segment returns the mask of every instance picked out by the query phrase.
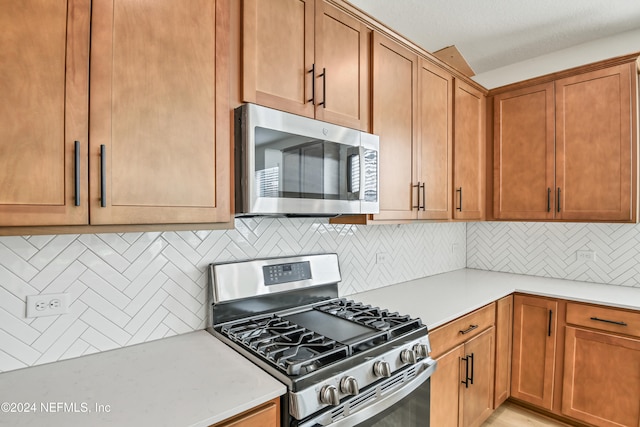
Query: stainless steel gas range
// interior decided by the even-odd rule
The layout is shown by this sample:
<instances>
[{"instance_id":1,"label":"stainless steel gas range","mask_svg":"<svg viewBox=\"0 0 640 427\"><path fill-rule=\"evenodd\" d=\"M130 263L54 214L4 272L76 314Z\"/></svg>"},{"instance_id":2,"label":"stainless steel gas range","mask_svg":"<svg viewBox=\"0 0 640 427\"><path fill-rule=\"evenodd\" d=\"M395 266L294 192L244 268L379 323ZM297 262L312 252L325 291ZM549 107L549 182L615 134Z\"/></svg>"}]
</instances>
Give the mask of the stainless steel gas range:
<instances>
[{"instance_id":1,"label":"stainless steel gas range","mask_svg":"<svg viewBox=\"0 0 640 427\"><path fill-rule=\"evenodd\" d=\"M347 426L429 426L430 377L437 363L429 357L430 347L427 328L419 319L338 297L338 283L341 279L337 254L321 254L283 258L262 259L210 265L210 296L209 331L286 385L289 391L282 402L284 427Z\"/></svg>"}]
</instances>

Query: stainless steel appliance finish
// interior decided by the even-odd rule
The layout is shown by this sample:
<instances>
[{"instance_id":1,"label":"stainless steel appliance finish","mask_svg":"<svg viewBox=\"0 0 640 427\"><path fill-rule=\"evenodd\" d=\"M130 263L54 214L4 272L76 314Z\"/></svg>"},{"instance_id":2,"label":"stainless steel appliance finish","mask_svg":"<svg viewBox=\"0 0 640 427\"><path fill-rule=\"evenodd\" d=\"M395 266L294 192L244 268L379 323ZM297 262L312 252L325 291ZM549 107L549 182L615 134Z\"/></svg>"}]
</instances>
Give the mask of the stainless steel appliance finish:
<instances>
[{"instance_id":1,"label":"stainless steel appliance finish","mask_svg":"<svg viewBox=\"0 0 640 427\"><path fill-rule=\"evenodd\" d=\"M429 357L430 347L427 329L419 319L338 297L337 283L341 278L336 254L321 254L210 265L210 303L209 331L288 386L288 394L283 403L283 425L303 427L373 425L373 419L403 420L420 419L420 426L424 426L425 409L428 415L429 379L437 364Z\"/></svg>"},{"instance_id":2,"label":"stainless steel appliance finish","mask_svg":"<svg viewBox=\"0 0 640 427\"><path fill-rule=\"evenodd\" d=\"M379 138L375 135L252 104L245 104L235 110L236 178L236 213L242 215L323 215L379 213L378 192Z\"/></svg>"}]
</instances>

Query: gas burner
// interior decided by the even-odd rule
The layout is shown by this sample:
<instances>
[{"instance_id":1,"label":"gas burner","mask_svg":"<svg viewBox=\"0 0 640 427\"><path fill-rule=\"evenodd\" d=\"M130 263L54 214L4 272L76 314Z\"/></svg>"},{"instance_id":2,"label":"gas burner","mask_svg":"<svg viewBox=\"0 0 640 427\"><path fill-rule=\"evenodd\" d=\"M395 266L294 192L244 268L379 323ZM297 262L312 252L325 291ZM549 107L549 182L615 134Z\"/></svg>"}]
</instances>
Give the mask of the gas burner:
<instances>
[{"instance_id":1,"label":"gas burner","mask_svg":"<svg viewBox=\"0 0 640 427\"><path fill-rule=\"evenodd\" d=\"M350 310L346 307L339 304L333 304L329 303L331 304L324 305L319 308L320 310L337 316L346 319L351 320L356 313L356 312Z\"/></svg>"},{"instance_id":2,"label":"gas burner","mask_svg":"<svg viewBox=\"0 0 640 427\"><path fill-rule=\"evenodd\" d=\"M255 319L244 322L224 328L225 332L235 339L249 345L255 342L260 342L265 339L291 331L296 328L296 325L292 325L288 322L276 317L269 316L265 318Z\"/></svg>"}]
</instances>

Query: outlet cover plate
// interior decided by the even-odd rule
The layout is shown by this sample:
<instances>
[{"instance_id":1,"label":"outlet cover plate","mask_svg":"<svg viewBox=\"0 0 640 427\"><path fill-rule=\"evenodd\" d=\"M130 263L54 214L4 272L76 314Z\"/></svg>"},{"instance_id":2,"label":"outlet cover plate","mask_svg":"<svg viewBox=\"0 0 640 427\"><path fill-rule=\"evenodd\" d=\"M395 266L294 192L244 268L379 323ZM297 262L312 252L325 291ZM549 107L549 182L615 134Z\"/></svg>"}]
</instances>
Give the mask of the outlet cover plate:
<instances>
[{"instance_id":1,"label":"outlet cover plate","mask_svg":"<svg viewBox=\"0 0 640 427\"><path fill-rule=\"evenodd\" d=\"M585 250L578 250L580 251L576 251L576 257L578 261L589 262L596 261L596 253L595 251Z\"/></svg>"},{"instance_id":2,"label":"outlet cover plate","mask_svg":"<svg viewBox=\"0 0 640 427\"><path fill-rule=\"evenodd\" d=\"M57 315L68 313L68 293L60 293L58 294L50 294L32 295L26 297L26 317L30 318Z\"/></svg>"}]
</instances>

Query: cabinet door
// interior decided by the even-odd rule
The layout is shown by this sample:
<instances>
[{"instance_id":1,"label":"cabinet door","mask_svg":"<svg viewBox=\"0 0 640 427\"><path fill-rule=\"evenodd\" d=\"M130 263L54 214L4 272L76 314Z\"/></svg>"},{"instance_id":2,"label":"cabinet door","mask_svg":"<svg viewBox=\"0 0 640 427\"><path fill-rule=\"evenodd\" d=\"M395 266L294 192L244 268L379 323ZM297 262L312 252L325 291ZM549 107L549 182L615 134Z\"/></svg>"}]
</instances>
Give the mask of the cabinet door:
<instances>
[{"instance_id":1,"label":"cabinet door","mask_svg":"<svg viewBox=\"0 0 640 427\"><path fill-rule=\"evenodd\" d=\"M369 132L370 103L369 98L370 66L370 45L371 31L361 22L332 6L324 0L317 0L316 5L315 42L316 86L315 115L317 119Z\"/></svg>"},{"instance_id":2,"label":"cabinet door","mask_svg":"<svg viewBox=\"0 0 640 427\"><path fill-rule=\"evenodd\" d=\"M553 219L555 210L555 132L554 91L553 82L497 95L494 99L494 216L500 219Z\"/></svg>"},{"instance_id":3,"label":"cabinet door","mask_svg":"<svg viewBox=\"0 0 640 427\"><path fill-rule=\"evenodd\" d=\"M603 220L630 221L633 217L633 180L632 165L636 164L634 145L631 129L632 118L631 95L634 63L622 65L567 78L556 81L556 161L557 197L559 201L556 211L559 218L574 220Z\"/></svg>"},{"instance_id":4,"label":"cabinet door","mask_svg":"<svg viewBox=\"0 0 640 427\"><path fill-rule=\"evenodd\" d=\"M91 224L195 223L226 221L230 218L230 189L230 113L228 103L228 0L195 0L184 3L165 0L142 2L131 0L95 0L93 5L91 64L90 180L91 204Z\"/></svg>"},{"instance_id":5,"label":"cabinet door","mask_svg":"<svg viewBox=\"0 0 640 427\"><path fill-rule=\"evenodd\" d=\"M415 119L414 98L416 94L417 72L417 55L381 34L374 32L373 37L373 133L380 136L380 213L373 217L377 220L389 220L415 219L417 215L417 198L418 190L415 177L416 159L414 152Z\"/></svg>"},{"instance_id":6,"label":"cabinet door","mask_svg":"<svg viewBox=\"0 0 640 427\"><path fill-rule=\"evenodd\" d=\"M312 87L313 77L311 71L314 59L314 0L244 0L242 25L243 69L243 100L296 114L313 117L314 113ZM317 85L314 96L318 96Z\"/></svg>"},{"instance_id":7,"label":"cabinet door","mask_svg":"<svg viewBox=\"0 0 640 427\"><path fill-rule=\"evenodd\" d=\"M515 295L514 300L514 314L511 392L512 397L528 402L551 411L554 386L554 366L556 350L557 312L558 303L553 300L529 296Z\"/></svg>"},{"instance_id":8,"label":"cabinet door","mask_svg":"<svg viewBox=\"0 0 640 427\"><path fill-rule=\"evenodd\" d=\"M252 409L233 418L232 419L223 421L210 427L280 427L280 409L279 398L276 398L256 408Z\"/></svg>"},{"instance_id":9,"label":"cabinet door","mask_svg":"<svg viewBox=\"0 0 640 427\"><path fill-rule=\"evenodd\" d=\"M437 358L437 368L431 378L430 426L449 427L458 427L459 423L460 413L462 406L460 391L461 382L466 373L462 368L461 360L465 355L464 343Z\"/></svg>"},{"instance_id":10,"label":"cabinet door","mask_svg":"<svg viewBox=\"0 0 640 427\"><path fill-rule=\"evenodd\" d=\"M421 58L418 73L418 101L419 105L418 136L418 166L420 186L418 219L452 219L451 199L452 177L452 117L453 79L450 73Z\"/></svg>"},{"instance_id":11,"label":"cabinet door","mask_svg":"<svg viewBox=\"0 0 640 427\"><path fill-rule=\"evenodd\" d=\"M461 81L455 79L454 118L454 219L482 219L484 211L484 203L485 133L484 128L486 103L485 98L480 91Z\"/></svg>"},{"instance_id":12,"label":"cabinet door","mask_svg":"<svg viewBox=\"0 0 640 427\"><path fill-rule=\"evenodd\" d=\"M468 341L465 345L465 352L470 365L470 383L468 387L462 386L463 399L462 427L479 427L490 416L493 411L494 393L494 380L495 328L492 327L481 334Z\"/></svg>"},{"instance_id":13,"label":"cabinet door","mask_svg":"<svg viewBox=\"0 0 640 427\"><path fill-rule=\"evenodd\" d=\"M563 388L562 413L579 420L598 426L640 426L640 340L622 337L611 334L595 332L567 326L565 340L566 353L565 358Z\"/></svg>"},{"instance_id":14,"label":"cabinet door","mask_svg":"<svg viewBox=\"0 0 640 427\"><path fill-rule=\"evenodd\" d=\"M5 0L1 4L0 23L0 91L2 98L0 105L0 226L88 224L87 185L89 28L90 0L72 0L66 1L34 0L17 1ZM79 142L78 163L74 154L75 140Z\"/></svg>"},{"instance_id":15,"label":"cabinet door","mask_svg":"<svg viewBox=\"0 0 640 427\"><path fill-rule=\"evenodd\" d=\"M513 296L510 295L497 301L496 308L496 363L494 399L494 409L499 406L510 396L512 340L513 322Z\"/></svg>"}]
</instances>

